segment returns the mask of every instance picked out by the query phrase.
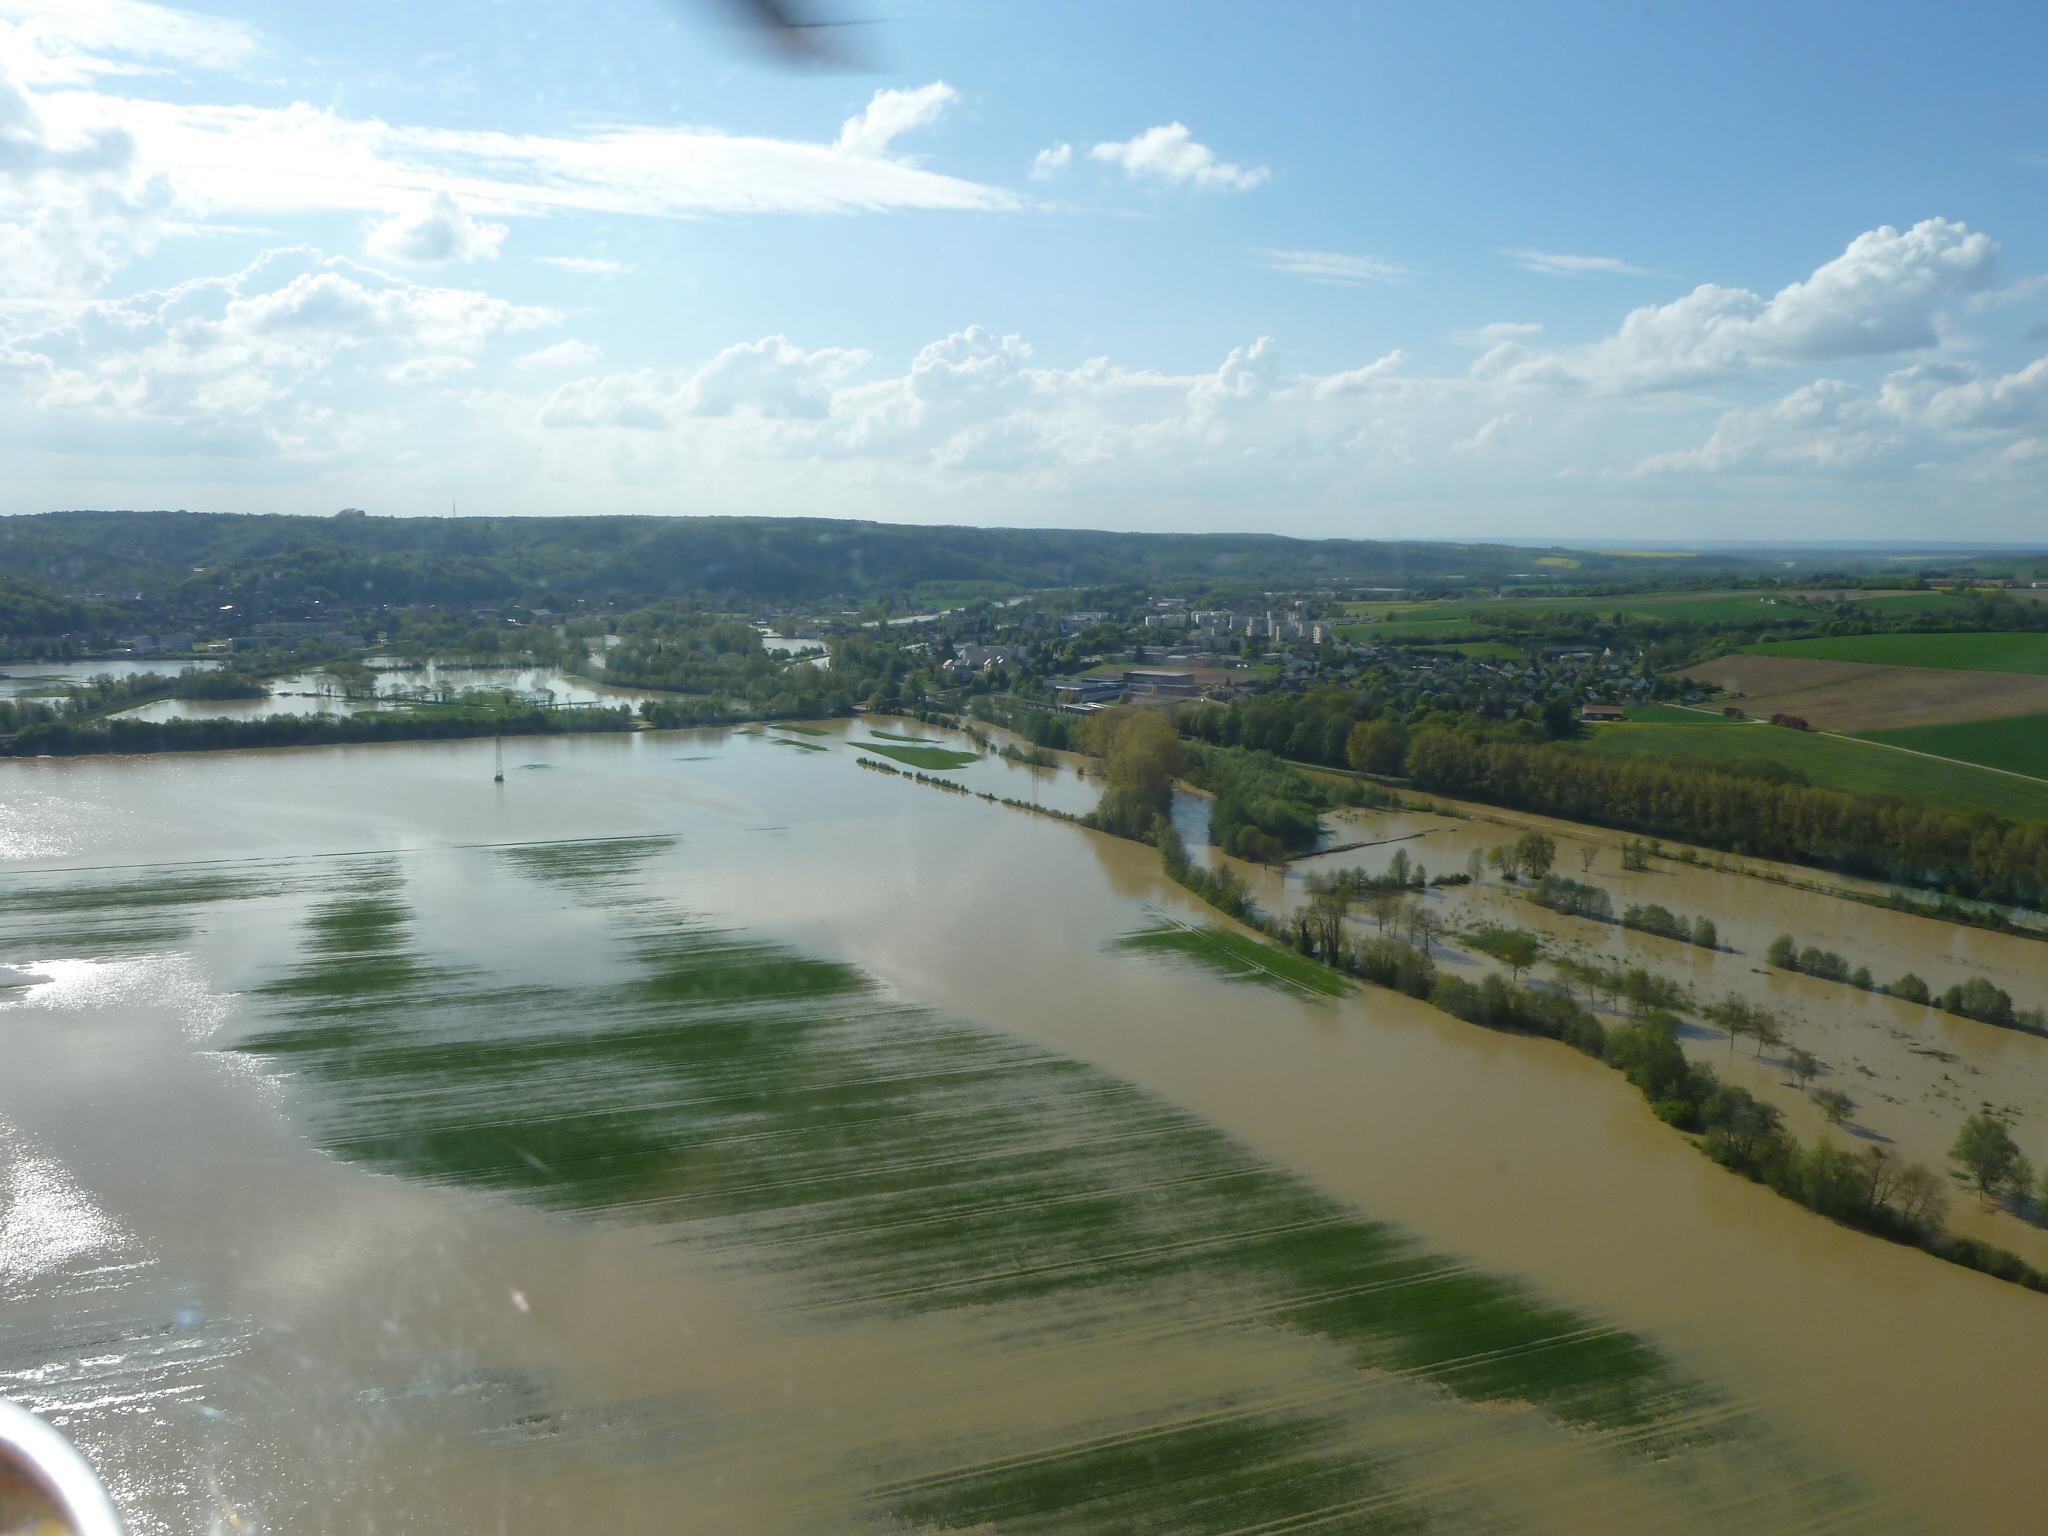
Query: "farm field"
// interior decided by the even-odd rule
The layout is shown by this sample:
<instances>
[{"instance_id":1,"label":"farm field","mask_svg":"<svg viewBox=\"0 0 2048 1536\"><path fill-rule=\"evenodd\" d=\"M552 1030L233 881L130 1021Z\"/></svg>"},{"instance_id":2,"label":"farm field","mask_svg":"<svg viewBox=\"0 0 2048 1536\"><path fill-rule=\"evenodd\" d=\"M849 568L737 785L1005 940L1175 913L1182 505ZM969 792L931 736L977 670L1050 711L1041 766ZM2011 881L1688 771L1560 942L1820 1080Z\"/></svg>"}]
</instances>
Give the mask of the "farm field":
<instances>
[{"instance_id":1,"label":"farm field","mask_svg":"<svg viewBox=\"0 0 2048 1536\"><path fill-rule=\"evenodd\" d=\"M1971 632L1940 634L1880 634L1782 642L1747 648L1750 654L1862 663L1871 665L2048 675L2048 632Z\"/></svg>"},{"instance_id":2,"label":"farm field","mask_svg":"<svg viewBox=\"0 0 2048 1536\"><path fill-rule=\"evenodd\" d=\"M1933 667L1878 666L1862 662L1793 655L1774 647L1768 652L1735 653L1687 668L1681 675L1742 695L1741 708L1757 718L1781 712L1799 715L1822 729L1858 734L1886 730L1994 719L2048 711L2048 677L2011 672L1946 670Z\"/></svg>"},{"instance_id":3,"label":"farm field","mask_svg":"<svg viewBox=\"0 0 2048 1536\"><path fill-rule=\"evenodd\" d=\"M1865 733L1873 741L2048 779L2048 713L1956 724L1916 727Z\"/></svg>"},{"instance_id":4,"label":"farm field","mask_svg":"<svg viewBox=\"0 0 2048 1536\"><path fill-rule=\"evenodd\" d=\"M1839 736L1752 724L1720 723L1707 719L1700 724L1630 723L1595 728L1588 738L1566 750L1603 758L1659 760L1684 759L1701 766L1727 766L1762 758L1803 772L1814 786L1859 795L1894 795L1964 813L1983 811L2016 820L2048 820L2048 781L2037 784L1963 762L1945 761L1885 750L1882 746Z\"/></svg>"},{"instance_id":5,"label":"farm field","mask_svg":"<svg viewBox=\"0 0 2048 1536\"><path fill-rule=\"evenodd\" d=\"M1795 595L1831 602L1832 592L1799 593L1773 592L1649 593L1624 596L1533 598L1477 602L1463 601L1427 605L1353 604L1348 609L1356 618L1372 618L1351 639L1390 638L1427 627L1494 623L1511 618L1531 618L1548 613L1595 612L1604 616L1618 612L1637 620L1681 620L1703 624L1734 623L1798 623L1811 616ZM1883 613L1930 611L1961 607L1963 600L1949 593L1905 592L1863 596L1851 593L1852 600Z\"/></svg>"}]
</instances>

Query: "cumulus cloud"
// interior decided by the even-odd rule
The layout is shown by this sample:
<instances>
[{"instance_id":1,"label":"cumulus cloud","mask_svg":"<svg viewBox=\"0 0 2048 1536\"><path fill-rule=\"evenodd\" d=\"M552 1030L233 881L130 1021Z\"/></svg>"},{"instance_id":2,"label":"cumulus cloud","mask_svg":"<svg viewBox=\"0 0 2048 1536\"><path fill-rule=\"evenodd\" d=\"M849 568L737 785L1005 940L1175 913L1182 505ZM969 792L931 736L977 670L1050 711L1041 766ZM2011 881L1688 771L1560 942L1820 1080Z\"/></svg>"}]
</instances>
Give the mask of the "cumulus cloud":
<instances>
[{"instance_id":1,"label":"cumulus cloud","mask_svg":"<svg viewBox=\"0 0 2048 1536\"><path fill-rule=\"evenodd\" d=\"M1860 356L1880 356L1934 347L1939 339L1934 320L1944 302L1983 289L1991 280L1998 246L1988 236L1936 217L1903 233L1887 225L1859 236L1836 258L1767 299L1749 290L1703 284L1681 300L1632 310L1616 334L1586 348L1531 352L1506 342L1475 364L1475 374L1514 384L1583 387L1618 393L1686 388L1734 379L1759 368Z\"/></svg>"},{"instance_id":2,"label":"cumulus cloud","mask_svg":"<svg viewBox=\"0 0 2048 1536\"><path fill-rule=\"evenodd\" d=\"M1371 257L1310 250L1262 249L1256 251L1271 269L1321 282L1349 286L1400 281L1408 275L1407 268Z\"/></svg>"},{"instance_id":3,"label":"cumulus cloud","mask_svg":"<svg viewBox=\"0 0 2048 1536\"><path fill-rule=\"evenodd\" d=\"M885 155L895 137L934 124L947 106L958 101L958 92L941 81L911 90L878 89L866 110L846 120L835 148L845 154L877 157Z\"/></svg>"},{"instance_id":4,"label":"cumulus cloud","mask_svg":"<svg viewBox=\"0 0 2048 1536\"><path fill-rule=\"evenodd\" d=\"M729 347L694 372L685 374L646 369L627 374L580 380L558 387L538 411L541 424L552 427L622 427L638 430L664 430L683 418L745 415L756 420L822 420L830 413L835 386L870 360L864 351L828 348L808 353L779 336Z\"/></svg>"},{"instance_id":5,"label":"cumulus cloud","mask_svg":"<svg viewBox=\"0 0 2048 1536\"><path fill-rule=\"evenodd\" d=\"M154 248L165 227L172 199L168 183L136 173L133 140L122 130L105 127L54 135L26 91L0 70L0 295L52 299L92 293L125 262Z\"/></svg>"},{"instance_id":6,"label":"cumulus cloud","mask_svg":"<svg viewBox=\"0 0 2048 1536\"><path fill-rule=\"evenodd\" d=\"M373 229L365 242L372 255L410 265L440 265L495 258L508 232L507 225L475 221L445 188L434 192L424 203L393 216Z\"/></svg>"},{"instance_id":7,"label":"cumulus cloud","mask_svg":"<svg viewBox=\"0 0 2048 1536\"><path fill-rule=\"evenodd\" d=\"M2048 357L2012 373L1994 376L1971 361L1941 361L1892 371L1874 394L1842 379L1820 379L1765 405L1726 412L1701 447L1647 457L1634 467L1637 474L1744 471L1843 470L1880 462L1923 461L1959 447L1989 449L1993 464L2027 463L2048 454Z\"/></svg>"},{"instance_id":8,"label":"cumulus cloud","mask_svg":"<svg viewBox=\"0 0 2048 1536\"><path fill-rule=\"evenodd\" d=\"M343 408L330 398L356 375L342 362L355 359L390 383L432 382L465 371L491 340L560 321L556 311L515 305L475 291L412 284L304 249L270 251L237 273L119 300L95 300L70 309L61 323L14 338L10 349L22 402L48 422L62 420L71 439L95 422L102 451L133 451L131 444L181 444L174 452L254 457L307 457L336 452L356 441L367 406Z\"/></svg>"},{"instance_id":9,"label":"cumulus cloud","mask_svg":"<svg viewBox=\"0 0 2048 1536\"><path fill-rule=\"evenodd\" d=\"M555 257L543 256L534 258L539 263L586 275L615 276L632 270L631 264L608 259L579 257Z\"/></svg>"},{"instance_id":10,"label":"cumulus cloud","mask_svg":"<svg viewBox=\"0 0 2048 1536\"><path fill-rule=\"evenodd\" d=\"M1511 249L1501 253L1525 270L1548 276L1583 277L1648 275L1647 269L1631 265L1617 258L1541 252L1533 249Z\"/></svg>"},{"instance_id":11,"label":"cumulus cloud","mask_svg":"<svg viewBox=\"0 0 2048 1536\"><path fill-rule=\"evenodd\" d=\"M1193 139L1189 128L1177 121L1148 129L1128 141L1097 143L1089 152L1095 160L1121 165L1132 178L1153 177L1174 185L1193 185L1197 188L1248 191L1267 179L1271 173L1265 166L1248 170L1217 158L1213 151Z\"/></svg>"},{"instance_id":12,"label":"cumulus cloud","mask_svg":"<svg viewBox=\"0 0 2048 1536\"><path fill-rule=\"evenodd\" d=\"M601 360L603 353L600 347L575 339L569 339L521 356L516 361L521 368L548 367L557 368L572 367L588 367Z\"/></svg>"},{"instance_id":13,"label":"cumulus cloud","mask_svg":"<svg viewBox=\"0 0 2048 1536\"><path fill-rule=\"evenodd\" d=\"M1071 161L1073 152L1072 144L1060 142L1038 153L1034 158L1030 172L1033 179L1047 180L1067 167Z\"/></svg>"}]
</instances>

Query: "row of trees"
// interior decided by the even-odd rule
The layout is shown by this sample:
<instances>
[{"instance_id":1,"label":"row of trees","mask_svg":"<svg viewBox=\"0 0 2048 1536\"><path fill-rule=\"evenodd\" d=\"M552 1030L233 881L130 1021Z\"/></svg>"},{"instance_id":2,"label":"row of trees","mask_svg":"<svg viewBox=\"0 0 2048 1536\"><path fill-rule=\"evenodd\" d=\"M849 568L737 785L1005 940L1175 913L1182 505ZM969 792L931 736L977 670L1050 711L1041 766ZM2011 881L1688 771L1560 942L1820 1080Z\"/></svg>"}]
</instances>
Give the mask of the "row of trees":
<instances>
[{"instance_id":1,"label":"row of trees","mask_svg":"<svg viewBox=\"0 0 2048 1536\"><path fill-rule=\"evenodd\" d=\"M1876 984L1867 966L1852 968L1841 954L1809 944L1802 947L1794 936L1786 932L1773 940L1765 954L1768 965L1896 997L1997 1026L2048 1033L2048 1009L2016 1009L2010 994L1984 977L1971 977L1936 996L1926 981L1910 971L1889 984Z\"/></svg>"},{"instance_id":2,"label":"row of trees","mask_svg":"<svg viewBox=\"0 0 2048 1536\"><path fill-rule=\"evenodd\" d=\"M1906 884L1945 888L1958 895L2036 906L2048 901L2048 823L2011 824L1987 815L1964 817L1926 806L1875 801L1806 786L1773 784L1651 762L1583 757L1543 747L1480 740L1460 732L1433 728L1418 735L1409 749L1408 769L1416 784L1436 792L1596 824L1673 837L1745 854L1821 865Z\"/></svg>"}]
</instances>

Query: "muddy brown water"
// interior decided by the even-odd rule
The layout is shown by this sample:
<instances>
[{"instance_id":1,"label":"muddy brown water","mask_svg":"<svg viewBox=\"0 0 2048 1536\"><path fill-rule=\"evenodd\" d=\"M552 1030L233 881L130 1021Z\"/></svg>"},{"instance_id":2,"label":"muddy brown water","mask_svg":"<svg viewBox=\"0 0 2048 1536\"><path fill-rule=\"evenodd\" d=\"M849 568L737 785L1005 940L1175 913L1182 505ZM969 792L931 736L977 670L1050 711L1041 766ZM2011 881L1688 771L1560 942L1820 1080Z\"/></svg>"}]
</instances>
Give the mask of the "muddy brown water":
<instances>
[{"instance_id":1,"label":"muddy brown water","mask_svg":"<svg viewBox=\"0 0 2048 1536\"><path fill-rule=\"evenodd\" d=\"M823 1531L908 1529L2035 1530L2042 1503L2048 1300L1837 1228L1707 1164L1614 1074L1555 1044L1488 1034L1378 990L1316 1001L1119 950L1113 940L1166 918L1212 922L1140 847L854 765L865 721L795 747L761 734L679 733L508 744L506 783L493 786L488 742L8 765L0 799L6 899L0 996L0 1390L56 1413L104 1467L138 1529ZM694 1195L820 1179L834 1196L642 1221L622 1202L568 1209L513 1173L455 1176L464 1147L421 1153L451 1080L377 1076L435 1018L455 1019L436 1051L497 1020L602 1014L638 988L633 947L713 932L860 974L868 989L798 1020L839 1077L982 1074L998 1210L1087 1210L1108 1195L1075 1172L1125 1158L1124 1206L1158 1227L1137 1263L1078 1284L1021 1283L1041 1267L978 1208L960 1207L957 1253L910 1208L834 1235L824 1269L793 1262L829 1209L880 1197L832 1179L913 1177L924 1157L792 1160L804 1122L747 1110L700 1144L723 1149ZM1634 1337L1676 1387L1649 1421L1553 1412L1538 1368L1505 1396L1461 1388L1456 1363L1400 1365L1330 1328L1287 1323L1262 1261L1159 1269L1158 1252L1284 1208L1511 1284L1591 1337ZM1710 914L1752 956L1783 921L1826 945L1841 902L1689 870L1642 898ZM2025 981L2037 950L1975 934L1935 951L1919 920L1877 913L1886 947ZM945 775L974 789L1083 810L1092 784L987 760ZM1501 826L1436 820L1420 857L1443 869ZM299 1028L354 1043L298 1058L226 1047ZM346 966L387 964L404 1003L382 1010ZM971 1162L973 1125L955 1138L889 1144ZM961 1106L927 1093L907 1119L939 1127ZM978 1276L962 1301L880 1301L960 1283ZM1308 1492L1291 1504L1252 1477L1264 1467ZM1230 1180L1265 1193L1234 1209Z\"/></svg>"}]
</instances>

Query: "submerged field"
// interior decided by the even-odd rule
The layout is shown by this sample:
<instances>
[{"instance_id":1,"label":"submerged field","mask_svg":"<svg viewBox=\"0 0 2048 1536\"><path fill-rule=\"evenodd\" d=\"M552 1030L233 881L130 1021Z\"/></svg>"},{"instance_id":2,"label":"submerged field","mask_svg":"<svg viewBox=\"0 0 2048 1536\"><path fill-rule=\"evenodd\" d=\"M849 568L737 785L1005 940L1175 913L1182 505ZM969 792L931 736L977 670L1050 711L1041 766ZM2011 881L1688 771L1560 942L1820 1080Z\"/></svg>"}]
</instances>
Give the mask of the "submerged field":
<instances>
[{"instance_id":1,"label":"submerged field","mask_svg":"<svg viewBox=\"0 0 2048 1536\"><path fill-rule=\"evenodd\" d=\"M736 1533L1015 1532L1844 1532L2022 1529L2038 1505L2037 1406L2041 1298L1842 1230L1707 1164L1613 1072L1559 1045L1485 1032L1257 941L1164 882L1155 851L745 732L529 742L500 786L488 743L136 764L22 764L0 827L16 871L0 931L0 1203L17 1153L90 1240L38 1269L1 1268L0 1390L56 1411L113 1467L146 1536L201 1528L333 1529L372 1504L383 1527L530 1536L582 1528ZM1432 868L1513 834L1488 819L1414 815ZM1738 882L1720 951L1682 950L1680 962L1752 978L1751 882ZM1691 870L1620 877L1692 911ZM1419 898L1535 908L1490 881ZM1284 911L1302 873L1259 872L1261 904ZM1028 770L989 756L975 779L1023 793ZM1064 809L1094 791L1068 774L1041 786Z\"/></svg>"},{"instance_id":2,"label":"submerged field","mask_svg":"<svg viewBox=\"0 0 2048 1536\"><path fill-rule=\"evenodd\" d=\"M936 1531L1381 1532L1523 1528L1526 1500L1604 1484L1661 1526L1694 1527L1700 1489L1744 1468L1741 1508L1698 1528L1780 1530L1854 1519L1860 1494L1848 1479L1803 1463L1760 1420L1632 1334L1427 1248L1258 1158L1191 1115L1092 1066L892 1000L858 969L704 922L649 875L675 856L674 838L642 837L480 850L501 923L605 921L608 975L554 985L498 976L482 955L450 950L423 871L402 855L345 859L303 889L300 931L254 994L231 1048L289 1083L315 1141L345 1163L433 1189L475 1192L581 1221L634 1226L783 1293L782 1316L814 1333L911 1340L943 1323L979 1400L957 1431L902 1439L882 1416L818 1439L798 1482L843 1521ZM1122 949L1320 994L1340 989L1308 963L1223 931L1177 927L1137 932ZM555 1461L599 1427L533 1382L480 1427L506 1454ZM63 886L54 909L135 914L146 875ZM607 1409L614 1434L662 1434L684 1405L663 1400ZM180 888L157 928L194 902L248 899L234 886Z\"/></svg>"},{"instance_id":3,"label":"submerged field","mask_svg":"<svg viewBox=\"0 0 2048 1536\"><path fill-rule=\"evenodd\" d=\"M2048 782L2038 785L1963 762L1948 762L1896 752L1841 736L1747 722L1720 722L1703 716L1698 724L1651 721L1592 727L1585 740L1571 744L1567 750L1596 757L1661 761L1738 771L1760 759L1799 771L1815 786L1858 795L1893 795L1962 812L1986 811L2016 820L2048 820Z\"/></svg>"}]
</instances>

